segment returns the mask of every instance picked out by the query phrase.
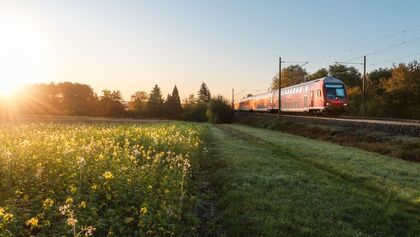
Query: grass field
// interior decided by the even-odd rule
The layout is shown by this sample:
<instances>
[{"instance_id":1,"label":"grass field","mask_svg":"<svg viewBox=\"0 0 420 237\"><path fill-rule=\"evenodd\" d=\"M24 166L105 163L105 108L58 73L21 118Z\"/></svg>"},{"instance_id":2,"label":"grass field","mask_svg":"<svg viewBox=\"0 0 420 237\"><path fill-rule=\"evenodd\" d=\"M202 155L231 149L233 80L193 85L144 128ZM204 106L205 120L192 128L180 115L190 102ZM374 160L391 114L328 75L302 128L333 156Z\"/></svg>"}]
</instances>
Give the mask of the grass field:
<instances>
[{"instance_id":1,"label":"grass field","mask_svg":"<svg viewBox=\"0 0 420 237\"><path fill-rule=\"evenodd\" d=\"M207 167L212 170L206 177L218 193L212 197L216 211L212 219L213 232L208 235L232 236L420 236L420 166L416 163L412 163L355 149L277 132L237 125L221 125L212 129L212 139L209 150L211 155L207 162Z\"/></svg>"},{"instance_id":2,"label":"grass field","mask_svg":"<svg viewBox=\"0 0 420 237\"><path fill-rule=\"evenodd\" d=\"M132 123L63 123L0 123L0 236L79 236L89 234L97 236L169 236L182 233L190 233L194 227L183 220L191 198L188 192L191 175L198 166L198 161L204 147L204 142L207 126L189 123L175 122L138 124Z\"/></svg>"},{"instance_id":3,"label":"grass field","mask_svg":"<svg viewBox=\"0 0 420 237\"><path fill-rule=\"evenodd\" d=\"M283 133L240 125L212 125L181 122L149 121L140 123L133 121L49 118L46 123L40 118L34 121L0 122L0 236L82 236L88 234L98 236L420 236L420 168L419 164L360 150Z\"/></svg>"}]
</instances>

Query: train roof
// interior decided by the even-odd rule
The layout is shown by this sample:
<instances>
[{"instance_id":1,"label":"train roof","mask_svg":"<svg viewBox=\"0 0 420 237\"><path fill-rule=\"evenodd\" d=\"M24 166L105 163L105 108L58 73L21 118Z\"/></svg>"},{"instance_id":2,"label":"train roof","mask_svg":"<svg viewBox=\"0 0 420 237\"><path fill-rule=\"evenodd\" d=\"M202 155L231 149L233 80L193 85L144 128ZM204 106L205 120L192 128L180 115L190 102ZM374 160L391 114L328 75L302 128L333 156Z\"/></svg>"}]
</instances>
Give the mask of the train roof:
<instances>
[{"instance_id":1,"label":"train roof","mask_svg":"<svg viewBox=\"0 0 420 237\"><path fill-rule=\"evenodd\" d=\"M306 82L291 86L290 87L300 86L305 85L312 84L320 81L336 83L343 83L342 81L336 78L331 76L326 76L328 77L325 77L313 80ZM290 88L288 87L284 88L281 89L283 89Z\"/></svg>"}]
</instances>

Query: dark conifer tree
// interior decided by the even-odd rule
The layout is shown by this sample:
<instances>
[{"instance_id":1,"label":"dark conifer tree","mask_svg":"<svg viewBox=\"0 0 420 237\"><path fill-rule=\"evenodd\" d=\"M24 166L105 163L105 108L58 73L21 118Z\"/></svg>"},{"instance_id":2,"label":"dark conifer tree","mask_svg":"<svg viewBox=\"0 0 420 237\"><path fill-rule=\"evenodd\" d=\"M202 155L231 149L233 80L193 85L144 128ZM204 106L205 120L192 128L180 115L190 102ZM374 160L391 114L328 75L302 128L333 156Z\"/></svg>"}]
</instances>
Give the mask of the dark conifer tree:
<instances>
[{"instance_id":1,"label":"dark conifer tree","mask_svg":"<svg viewBox=\"0 0 420 237\"><path fill-rule=\"evenodd\" d=\"M203 82L200 87L198 94L198 100L199 102L208 103L210 101L211 97L210 91L209 90L206 84Z\"/></svg>"},{"instance_id":2,"label":"dark conifer tree","mask_svg":"<svg viewBox=\"0 0 420 237\"><path fill-rule=\"evenodd\" d=\"M155 85L150 94L148 102L148 111L150 116L153 117L160 117L163 113L164 105L164 101L162 97L161 91L158 85Z\"/></svg>"}]
</instances>

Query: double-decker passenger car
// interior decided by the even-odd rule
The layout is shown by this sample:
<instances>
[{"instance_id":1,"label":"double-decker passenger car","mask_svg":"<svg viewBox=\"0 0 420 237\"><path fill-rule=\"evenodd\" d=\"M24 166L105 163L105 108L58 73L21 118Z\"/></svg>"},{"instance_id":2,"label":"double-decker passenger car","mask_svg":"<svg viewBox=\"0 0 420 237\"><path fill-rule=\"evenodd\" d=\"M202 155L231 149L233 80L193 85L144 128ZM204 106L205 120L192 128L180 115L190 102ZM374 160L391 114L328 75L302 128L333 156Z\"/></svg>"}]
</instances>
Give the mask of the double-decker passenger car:
<instances>
[{"instance_id":1,"label":"double-decker passenger car","mask_svg":"<svg viewBox=\"0 0 420 237\"><path fill-rule=\"evenodd\" d=\"M322 114L324 113L339 114L343 113L347 107L348 101L345 84L342 81L336 78L328 76L323 78L318 79L281 89L281 112L304 112L312 114ZM247 111L274 112L278 111L278 100L279 90L252 96L245 97L234 104L234 110Z\"/></svg>"}]
</instances>

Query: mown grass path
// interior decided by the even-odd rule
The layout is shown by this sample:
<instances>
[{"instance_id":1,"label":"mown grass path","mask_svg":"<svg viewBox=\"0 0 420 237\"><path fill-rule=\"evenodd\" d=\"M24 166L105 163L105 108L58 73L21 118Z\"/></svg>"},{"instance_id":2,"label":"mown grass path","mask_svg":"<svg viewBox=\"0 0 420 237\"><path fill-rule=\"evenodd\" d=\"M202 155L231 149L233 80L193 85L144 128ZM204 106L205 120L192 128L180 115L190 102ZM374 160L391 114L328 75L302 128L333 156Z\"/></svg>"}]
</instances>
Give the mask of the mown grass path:
<instances>
[{"instance_id":1,"label":"mown grass path","mask_svg":"<svg viewBox=\"0 0 420 237\"><path fill-rule=\"evenodd\" d=\"M209 162L217 165L209 166L213 169L208 178L216 191L214 220L215 232L210 235L229 236L420 236L420 165L355 149L277 132L238 125L220 125L211 129L212 138L209 144Z\"/></svg>"}]
</instances>

